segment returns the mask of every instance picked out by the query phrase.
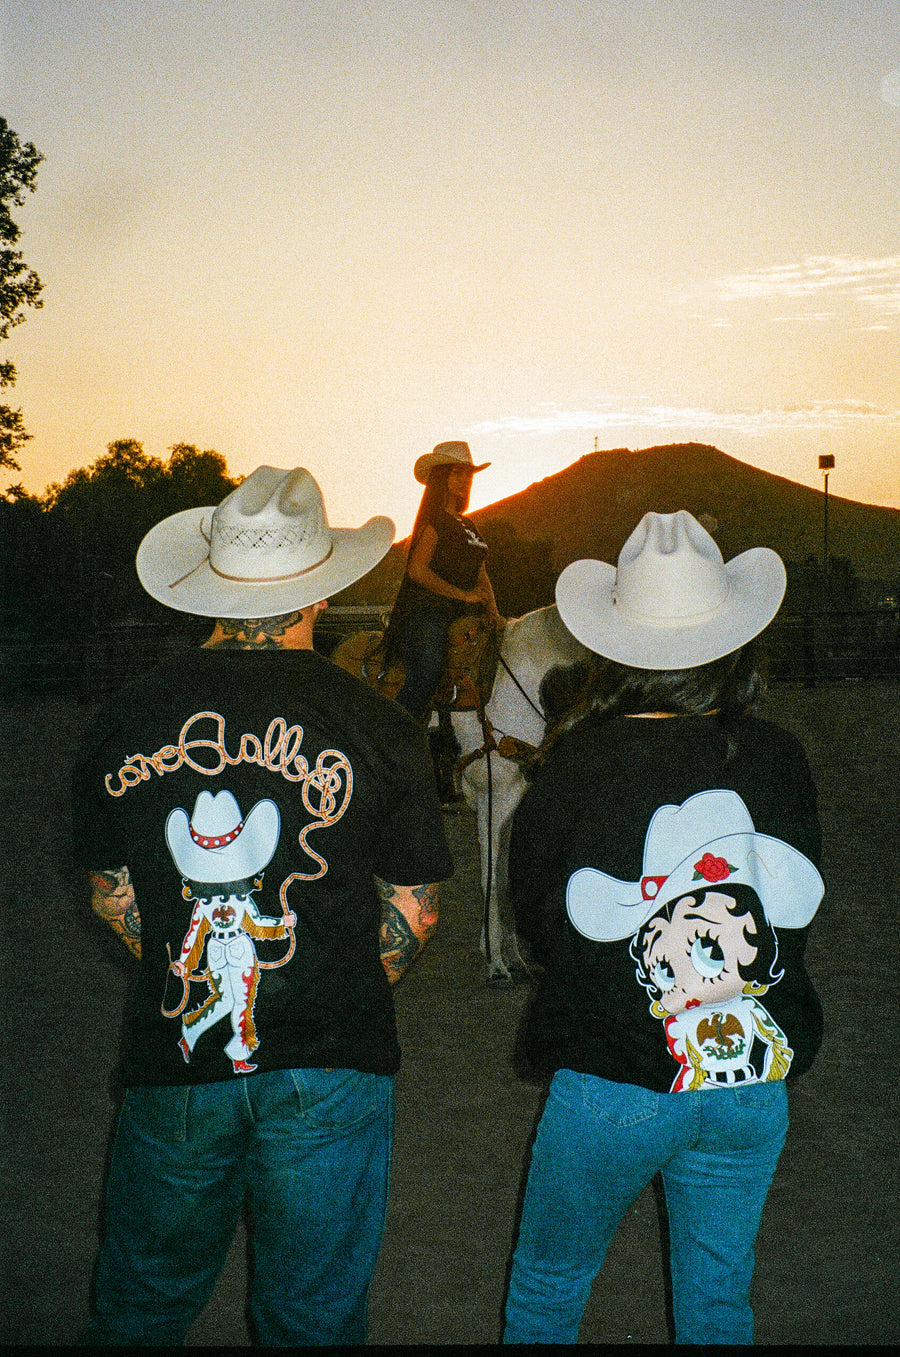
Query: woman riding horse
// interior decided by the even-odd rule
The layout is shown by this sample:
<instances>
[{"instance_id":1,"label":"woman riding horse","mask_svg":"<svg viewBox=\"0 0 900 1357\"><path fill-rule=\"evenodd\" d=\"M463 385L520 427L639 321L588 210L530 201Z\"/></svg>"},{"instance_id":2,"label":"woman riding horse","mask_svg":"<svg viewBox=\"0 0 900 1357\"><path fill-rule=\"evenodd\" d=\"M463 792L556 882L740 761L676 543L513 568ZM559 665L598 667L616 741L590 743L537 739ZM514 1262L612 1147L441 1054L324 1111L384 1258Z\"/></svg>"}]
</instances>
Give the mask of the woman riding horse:
<instances>
[{"instance_id":1,"label":"woman riding horse","mask_svg":"<svg viewBox=\"0 0 900 1357\"><path fill-rule=\"evenodd\" d=\"M385 635L385 654L389 658L398 651L405 668L405 680L395 699L419 720L425 717L445 666L450 622L464 614L485 612L489 624L501 624L485 563L488 549L471 520L465 517L474 474L490 464L474 465L469 447L464 441L438 443L431 453L419 457L414 466L415 479L426 486L411 535L406 569Z\"/></svg>"}]
</instances>

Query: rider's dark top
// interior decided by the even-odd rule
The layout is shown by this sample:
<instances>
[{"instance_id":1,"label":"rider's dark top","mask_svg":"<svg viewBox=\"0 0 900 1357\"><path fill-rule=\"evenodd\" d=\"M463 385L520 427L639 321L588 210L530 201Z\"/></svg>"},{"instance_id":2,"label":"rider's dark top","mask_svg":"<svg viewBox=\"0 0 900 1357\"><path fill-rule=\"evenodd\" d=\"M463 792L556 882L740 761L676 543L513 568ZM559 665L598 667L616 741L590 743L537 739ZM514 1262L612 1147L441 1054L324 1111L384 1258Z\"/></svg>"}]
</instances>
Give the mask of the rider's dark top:
<instances>
[{"instance_id":1,"label":"rider's dark top","mask_svg":"<svg viewBox=\"0 0 900 1357\"><path fill-rule=\"evenodd\" d=\"M123 1078L127 1084L181 1084L222 1080L236 1075L235 1060L263 1071L299 1067L337 1067L391 1074L400 1062L392 996L379 956L381 905L374 878L404 886L444 880L453 871L423 735L407 713L311 650L264 652L200 649L168 660L123 692L99 714L81 749L74 780L74 839L77 864L96 871L129 867L141 920L142 960L124 1031ZM170 958L187 965L188 984L170 967Z\"/></svg>"},{"instance_id":2,"label":"rider's dark top","mask_svg":"<svg viewBox=\"0 0 900 1357\"><path fill-rule=\"evenodd\" d=\"M471 590L477 582L480 569L488 554L488 548L474 524L466 517L453 515L440 508L430 521L437 535L437 540L430 564L431 569L443 580L461 590ZM411 580L407 575L403 580L401 588L403 611L413 608L424 607L441 610L455 616L464 613L471 605L449 598Z\"/></svg>"},{"instance_id":3,"label":"rider's dark top","mask_svg":"<svg viewBox=\"0 0 900 1357\"><path fill-rule=\"evenodd\" d=\"M472 521L463 516L454 516L443 510L439 510L432 522L437 535L437 541L431 562L431 569L443 579L459 589L468 590L475 586L480 569L488 554L488 548Z\"/></svg>"}]
</instances>

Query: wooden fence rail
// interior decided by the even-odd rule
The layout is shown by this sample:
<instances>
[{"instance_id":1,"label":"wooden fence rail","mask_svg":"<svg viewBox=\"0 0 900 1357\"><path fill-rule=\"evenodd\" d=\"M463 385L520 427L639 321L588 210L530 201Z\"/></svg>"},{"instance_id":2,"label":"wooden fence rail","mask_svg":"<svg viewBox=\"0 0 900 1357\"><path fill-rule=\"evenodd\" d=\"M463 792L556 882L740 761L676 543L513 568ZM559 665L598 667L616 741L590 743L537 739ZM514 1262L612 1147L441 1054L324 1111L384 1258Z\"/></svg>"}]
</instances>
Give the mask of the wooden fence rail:
<instances>
[{"instance_id":1,"label":"wooden fence rail","mask_svg":"<svg viewBox=\"0 0 900 1357\"><path fill-rule=\"evenodd\" d=\"M8 637L0 646L0 696L8 700L20 693L74 692L84 701L93 701L116 690L124 682L155 664L161 657L194 646L201 638L197 623L186 625L132 624L86 634L81 641L40 642L23 633ZM815 682L900 677L900 608L879 609L779 615L768 632L771 677L774 681ZM317 648L327 655L341 638L360 629L379 628L389 610L382 606L328 608L317 624Z\"/></svg>"}]
</instances>

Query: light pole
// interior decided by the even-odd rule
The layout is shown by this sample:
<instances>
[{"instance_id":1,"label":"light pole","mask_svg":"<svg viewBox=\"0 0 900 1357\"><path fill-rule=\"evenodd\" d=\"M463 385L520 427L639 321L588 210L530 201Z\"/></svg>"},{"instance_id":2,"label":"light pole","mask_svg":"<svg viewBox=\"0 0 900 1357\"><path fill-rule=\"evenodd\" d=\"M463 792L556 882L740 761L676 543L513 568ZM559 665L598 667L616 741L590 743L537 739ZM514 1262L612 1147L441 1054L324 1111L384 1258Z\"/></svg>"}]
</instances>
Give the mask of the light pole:
<instances>
[{"instance_id":1,"label":"light pole","mask_svg":"<svg viewBox=\"0 0 900 1357\"><path fill-rule=\"evenodd\" d=\"M823 536L823 570L825 586L825 595L826 607L830 602L828 549L828 482L829 472L835 468L835 455L820 455L818 459L819 468L824 474L824 513Z\"/></svg>"}]
</instances>

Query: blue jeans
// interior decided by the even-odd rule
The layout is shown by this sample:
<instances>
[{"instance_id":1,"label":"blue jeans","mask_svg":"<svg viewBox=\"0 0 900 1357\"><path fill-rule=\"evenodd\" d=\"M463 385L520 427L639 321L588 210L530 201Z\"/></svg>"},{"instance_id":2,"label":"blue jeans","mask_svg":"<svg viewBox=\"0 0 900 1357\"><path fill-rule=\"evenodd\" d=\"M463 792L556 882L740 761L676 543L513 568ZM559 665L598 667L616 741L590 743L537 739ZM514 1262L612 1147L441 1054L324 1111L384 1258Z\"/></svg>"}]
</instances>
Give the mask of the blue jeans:
<instances>
[{"instance_id":1,"label":"blue jeans","mask_svg":"<svg viewBox=\"0 0 900 1357\"><path fill-rule=\"evenodd\" d=\"M183 1343L189 1328L213 1292L247 1194L252 1215L253 1266L250 1308L257 1344L271 1346L364 1344L368 1293L384 1230L393 1125L393 1077L340 1069L292 1069L190 1087L134 1087L127 1090L114 1143L107 1194L106 1232L97 1267L95 1317L80 1341L82 1345L169 1346Z\"/></svg>"},{"instance_id":2,"label":"blue jeans","mask_svg":"<svg viewBox=\"0 0 900 1357\"><path fill-rule=\"evenodd\" d=\"M563 1069L555 1075L537 1133L507 1299L505 1343L575 1343L590 1289L621 1218L658 1170L662 1172L668 1212L676 1342L683 1344L751 1344L754 1324L748 1296L761 1213L787 1131L787 1102L784 1081L693 1092L661 1093Z\"/></svg>"},{"instance_id":3,"label":"blue jeans","mask_svg":"<svg viewBox=\"0 0 900 1357\"><path fill-rule=\"evenodd\" d=\"M396 701L418 720L427 713L445 667L451 614L438 608L418 607L411 611L402 624L399 635L399 647L405 670L405 680L397 694Z\"/></svg>"}]
</instances>

